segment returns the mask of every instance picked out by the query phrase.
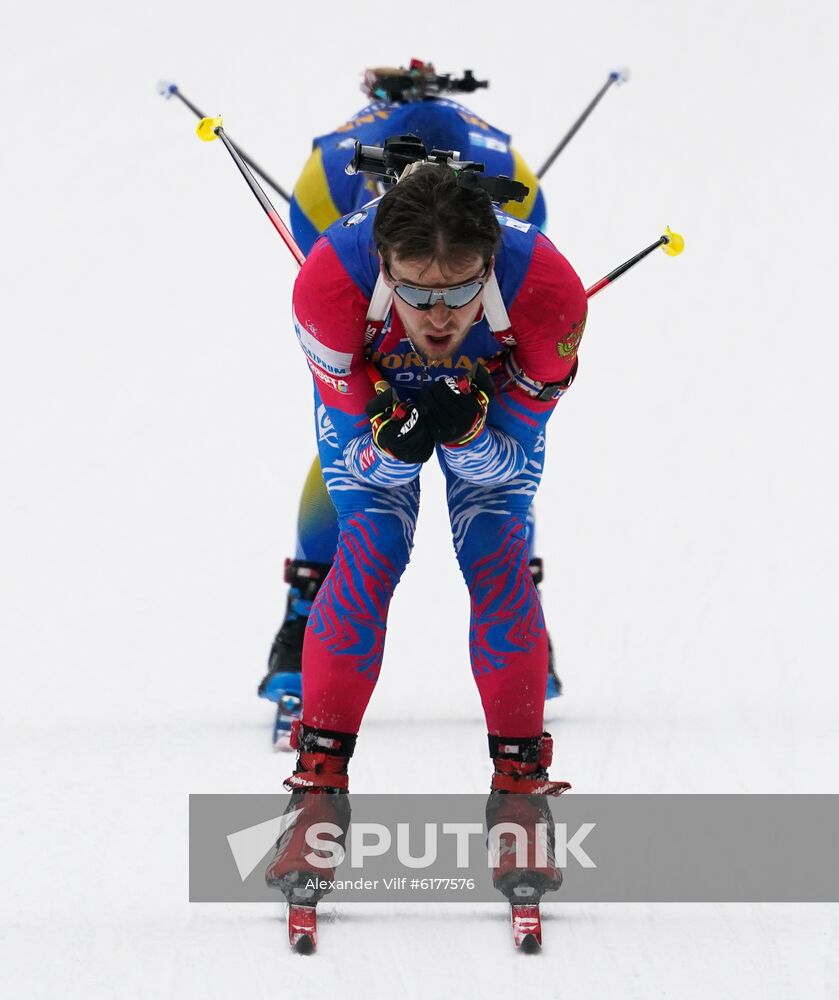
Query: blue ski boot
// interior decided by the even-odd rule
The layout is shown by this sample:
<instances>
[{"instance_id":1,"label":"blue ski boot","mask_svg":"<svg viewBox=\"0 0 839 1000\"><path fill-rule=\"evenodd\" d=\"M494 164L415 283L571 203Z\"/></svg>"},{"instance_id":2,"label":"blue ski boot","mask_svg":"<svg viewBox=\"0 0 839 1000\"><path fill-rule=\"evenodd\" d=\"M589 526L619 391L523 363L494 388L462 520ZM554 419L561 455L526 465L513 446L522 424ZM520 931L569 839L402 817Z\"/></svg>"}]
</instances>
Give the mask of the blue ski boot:
<instances>
[{"instance_id":1,"label":"blue ski boot","mask_svg":"<svg viewBox=\"0 0 839 1000\"><path fill-rule=\"evenodd\" d=\"M290 730L293 721L302 717L302 649L305 630L313 600L331 567L327 564L309 562L301 560L286 560L285 580L289 585L285 618L273 642L269 656L268 671L258 687L259 696L277 704L272 743L275 749L287 749Z\"/></svg>"},{"instance_id":2,"label":"blue ski boot","mask_svg":"<svg viewBox=\"0 0 839 1000\"><path fill-rule=\"evenodd\" d=\"M556 672L554 650L550 635L548 635L548 672L546 692L546 701L558 697L562 694L562 683ZM529 563L530 570L534 583L538 589L543 579L543 560L539 558L532 558Z\"/></svg>"}]
</instances>

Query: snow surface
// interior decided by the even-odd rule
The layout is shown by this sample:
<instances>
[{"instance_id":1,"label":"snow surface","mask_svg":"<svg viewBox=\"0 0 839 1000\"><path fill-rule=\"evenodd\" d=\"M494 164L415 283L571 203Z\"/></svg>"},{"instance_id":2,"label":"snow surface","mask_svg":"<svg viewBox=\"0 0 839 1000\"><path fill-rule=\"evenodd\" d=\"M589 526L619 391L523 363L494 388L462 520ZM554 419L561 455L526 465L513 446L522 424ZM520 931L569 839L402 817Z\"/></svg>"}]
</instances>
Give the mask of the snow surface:
<instances>
[{"instance_id":1,"label":"snow surface","mask_svg":"<svg viewBox=\"0 0 839 1000\"><path fill-rule=\"evenodd\" d=\"M836 792L839 788L836 420L837 337L832 295L837 211L834 61L839 16L833 2L618 2L457 5L431 0L416 5L175 2L57 4L53 1L7 10L2 35L2 426L2 786L0 940L5 995L19 997L492 997L810 997L839 995L835 905L546 905L546 952L532 960L512 953L504 906L325 906L319 955L309 960L287 953L280 907L187 903L187 793L277 791L291 761L268 751L270 708L253 696L283 604L282 560L291 550L298 490L312 454L309 376L288 324L293 263L220 146L199 144L187 109L156 96L154 82L167 74L284 184L292 186L313 135L329 130L363 103L356 84L365 65L431 57L443 72L471 67L493 85L467 103L513 134L535 168L614 67L630 66L631 83L610 93L546 177L551 236L589 284L673 225L688 241L682 258L655 256L592 302L579 379L550 425L548 465L538 504L546 608L568 694L551 711L558 752L554 772L585 792ZM450 547L439 470L428 467L414 561L394 599L386 660L352 767L355 791L483 791L488 782L484 729L467 662L467 600Z\"/></svg>"}]
</instances>

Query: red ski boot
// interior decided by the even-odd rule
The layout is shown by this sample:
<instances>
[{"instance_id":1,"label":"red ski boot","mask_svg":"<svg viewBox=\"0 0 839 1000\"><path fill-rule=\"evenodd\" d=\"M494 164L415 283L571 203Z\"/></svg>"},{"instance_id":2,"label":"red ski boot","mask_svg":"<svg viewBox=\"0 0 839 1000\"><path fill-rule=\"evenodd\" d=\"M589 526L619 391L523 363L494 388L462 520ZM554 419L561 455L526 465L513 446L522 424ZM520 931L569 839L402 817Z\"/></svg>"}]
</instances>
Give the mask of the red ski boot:
<instances>
[{"instance_id":1,"label":"red ski boot","mask_svg":"<svg viewBox=\"0 0 839 1000\"><path fill-rule=\"evenodd\" d=\"M516 738L489 736L490 754L496 767L486 808L487 827L493 864L493 884L511 902L511 915L515 945L526 951L538 950L541 945L540 899L544 893L557 890L562 882L562 874L555 861L555 825L546 796L560 794L571 787L567 781L549 781L547 770L552 760L552 738L546 733L540 737Z\"/></svg>"},{"instance_id":2,"label":"red ski boot","mask_svg":"<svg viewBox=\"0 0 839 1000\"><path fill-rule=\"evenodd\" d=\"M265 874L267 884L282 891L289 903L288 924L290 945L299 952L312 952L317 944L316 904L331 890L336 868L341 862L351 814L348 792L347 766L355 747L356 735L307 727L296 719L291 732L291 747L298 750L297 766L293 775L284 782L284 787L293 793L285 814L292 819L277 842L275 855ZM311 827L321 823L334 824L341 832L337 835L323 830L315 831ZM316 839L321 846L312 846Z\"/></svg>"}]
</instances>

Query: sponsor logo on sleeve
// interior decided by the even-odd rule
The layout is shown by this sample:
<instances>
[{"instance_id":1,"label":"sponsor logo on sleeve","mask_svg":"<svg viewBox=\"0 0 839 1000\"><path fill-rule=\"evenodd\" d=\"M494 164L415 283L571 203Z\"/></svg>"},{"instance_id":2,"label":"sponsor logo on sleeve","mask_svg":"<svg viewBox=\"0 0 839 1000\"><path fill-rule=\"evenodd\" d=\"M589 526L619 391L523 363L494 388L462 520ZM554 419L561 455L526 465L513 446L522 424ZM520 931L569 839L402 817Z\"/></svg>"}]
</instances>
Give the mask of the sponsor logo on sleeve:
<instances>
[{"instance_id":1,"label":"sponsor logo on sleeve","mask_svg":"<svg viewBox=\"0 0 839 1000\"><path fill-rule=\"evenodd\" d=\"M310 362L312 362L325 372L333 376L346 376L350 374L352 358L351 353L337 351L322 344L295 319L295 331L302 350Z\"/></svg>"},{"instance_id":2,"label":"sponsor logo on sleeve","mask_svg":"<svg viewBox=\"0 0 839 1000\"><path fill-rule=\"evenodd\" d=\"M323 371L309 359L308 363L313 375L321 382L338 392L344 394L350 394L350 390L348 384L345 380L335 378Z\"/></svg>"}]
</instances>

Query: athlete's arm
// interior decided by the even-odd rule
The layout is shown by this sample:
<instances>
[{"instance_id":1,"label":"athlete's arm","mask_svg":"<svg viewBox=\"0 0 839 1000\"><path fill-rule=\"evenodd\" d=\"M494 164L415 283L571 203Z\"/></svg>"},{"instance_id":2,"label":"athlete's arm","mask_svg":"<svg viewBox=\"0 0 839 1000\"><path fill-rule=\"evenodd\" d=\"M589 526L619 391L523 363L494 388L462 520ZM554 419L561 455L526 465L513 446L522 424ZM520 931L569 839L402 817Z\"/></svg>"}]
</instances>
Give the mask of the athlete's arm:
<instances>
[{"instance_id":1,"label":"athlete's arm","mask_svg":"<svg viewBox=\"0 0 839 1000\"><path fill-rule=\"evenodd\" d=\"M368 300L348 274L331 245L324 239L316 244L299 274L293 291L293 316L296 335L313 377L316 391L336 432L348 471L359 480L386 487L396 486L415 479L422 464L405 463L384 453L373 442L370 421L364 407L375 395L365 356L365 335Z\"/></svg>"},{"instance_id":2,"label":"athlete's arm","mask_svg":"<svg viewBox=\"0 0 839 1000\"><path fill-rule=\"evenodd\" d=\"M533 454L544 447L544 430L558 400L572 380L577 368L577 351L585 325L587 301L583 287L575 271L546 238L539 235L532 259L519 292L508 310L516 345L496 378L500 388L489 404L485 429L468 446L444 447L445 461L454 473L464 479L491 484L504 482L522 472Z\"/></svg>"}]
</instances>

